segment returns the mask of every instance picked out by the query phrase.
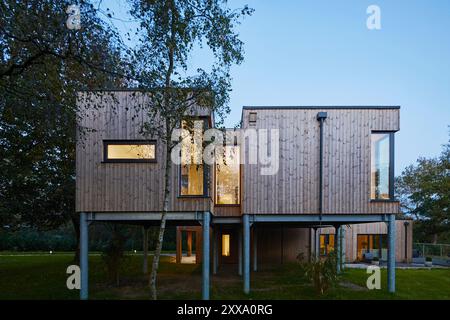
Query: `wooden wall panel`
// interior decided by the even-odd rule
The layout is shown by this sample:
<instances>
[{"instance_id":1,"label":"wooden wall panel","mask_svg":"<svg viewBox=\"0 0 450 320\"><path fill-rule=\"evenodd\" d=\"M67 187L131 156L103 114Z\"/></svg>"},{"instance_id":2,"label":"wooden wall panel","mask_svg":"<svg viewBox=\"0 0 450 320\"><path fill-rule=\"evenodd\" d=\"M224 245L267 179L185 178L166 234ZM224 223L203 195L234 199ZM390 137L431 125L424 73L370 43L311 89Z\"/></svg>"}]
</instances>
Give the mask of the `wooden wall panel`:
<instances>
[{"instance_id":1,"label":"wooden wall panel","mask_svg":"<svg viewBox=\"0 0 450 320\"><path fill-rule=\"evenodd\" d=\"M303 253L306 259L309 253L309 229L305 228L296 228L272 226L257 226L256 229L258 234L257 245L258 264L275 264L291 262L295 262L299 254Z\"/></svg>"},{"instance_id":2,"label":"wooden wall panel","mask_svg":"<svg viewBox=\"0 0 450 320\"><path fill-rule=\"evenodd\" d=\"M243 140L245 159L243 197L243 213L256 214L318 214L319 178L319 124L316 118L318 112L325 111L328 115L324 127L324 154L323 161L324 169L323 188L324 214L340 214L398 213L398 202L370 203L370 180L371 142L370 135L371 131L386 130L395 131L399 130L399 109L391 109L263 109L250 110L243 109L243 129L278 129L280 145L279 170L275 175L260 175L261 164L248 164L249 144ZM248 121L249 112L257 112L256 126L251 126Z\"/></svg>"},{"instance_id":3,"label":"wooden wall panel","mask_svg":"<svg viewBox=\"0 0 450 320\"><path fill-rule=\"evenodd\" d=\"M76 211L81 212L149 212L162 210L164 172L163 167L165 160L163 156L164 145L159 141L157 145L157 163L103 163L103 139L118 139L129 140L146 138L140 132L143 124L150 119L143 106L149 102L148 95L140 92L122 91L114 91L103 93L80 93L78 105L78 134L76 168ZM203 211L210 210L211 204L211 198L194 198L184 199L176 197L179 193L178 187L179 167L173 164L171 168L172 172L171 184L173 192L171 193L170 206L170 211Z\"/></svg>"}]
</instances>

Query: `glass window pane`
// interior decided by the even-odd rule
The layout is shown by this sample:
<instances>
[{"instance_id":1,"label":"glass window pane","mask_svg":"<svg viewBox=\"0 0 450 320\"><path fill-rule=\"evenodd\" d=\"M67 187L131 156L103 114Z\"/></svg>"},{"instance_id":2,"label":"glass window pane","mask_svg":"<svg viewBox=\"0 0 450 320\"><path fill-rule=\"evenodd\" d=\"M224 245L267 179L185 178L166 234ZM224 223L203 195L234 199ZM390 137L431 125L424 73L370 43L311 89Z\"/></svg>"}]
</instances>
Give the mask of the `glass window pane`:
<instances>
[{"instance_id":1,"label":"glass window pane","mask_svg":"<svg viewBox=\"0 0 450 320\"><path fill-rule=\"evenodd\" d=\"M222 237L222 256L226 256L226 257L230 256L230 235L228 234L223 234Z\"/></svg>"},{"instance_id":2,"label":"glass window pane","mask_svg":"<svg viewBox=\"0 0 450 320\"><path fill-rule=\"evenodd\" d=\"M216 157L216 204L240 204L240 175L239 152L239 146L226 146L223 152L217 152Z\"/></svg>"},{"instance_id":3,"label":"glass window pane","mask_svg":"<svg viewBox=\"0 0 450 320\"><path fill-rule=\"evenodd\" d=\"M182 122L182 127L188 130L192 136L183 139L181 151L181 161L182 161L180 173L180 195L197 196L201 196L205 194L204 181L204 167L202 157L202 149L201 138L202 131L205 124L205 120L194 120L189 122L185 121ZM189 128L190 125L193 128Z\"/></svg>"},{"instance_id":4,"label":"glass window pane","mask_svg":"<svg viewBox=\"0 0 450 320\"><path fill-rule=\"evenodd\" d=\"M327 249L327 253L330 253L334 251L335 242L334 239L335 241L335 236L334 234L330 234L329 237Z\"/></svg>"},{"instance_id":5,"label":"glass window pane","mask_svg":"<svg viewBox=\"0 0 450 320\"><path fill-rule=\"evenodd\" d=\"M204 175L203 165L190 164L192 165L181 165L181 195L204 195L204 182L203 173Z\"/></svg>"},{"instance_id":6,"label":"glass window pane","mask_svg":"<svg viewBox=\"0 0 450 320\"><path fill-rule=\"evenodd\" d=\"M371 199L389 199L390 197L389 193L390 159L390 133L375 133L371 135Z\"/></svg>"},{"instance_id":7,"label":"glass window pane","mask_svg":"<svg viewBox=\"0 0 450 320\"><path fill-rule=\"evenodd\" d=\"M326 240L325 236L327 235L320 235L320 255L326 255L326 248L325 244Z\"/></svg>"},{"instance_id":8,"label":"glass window pane","mask_svg":"<svg viewBox=\"0 0 450 320\"><path fill-rule=\"evenodd\" d=\"M107 159L155 159L155 145L153 144L107 144Z\"/></svg>"},{"instance_id":9,"label":"glass window pane","mask_svg":"<svg viewBox=\"0 0 450 320\"><path fill-rule=\"evenodd\" d=\"M363 258L364 253L367 253L369 249L369 239L368 235L357 235L357 260L362 260Z\"/></svg>"}]
</instances>

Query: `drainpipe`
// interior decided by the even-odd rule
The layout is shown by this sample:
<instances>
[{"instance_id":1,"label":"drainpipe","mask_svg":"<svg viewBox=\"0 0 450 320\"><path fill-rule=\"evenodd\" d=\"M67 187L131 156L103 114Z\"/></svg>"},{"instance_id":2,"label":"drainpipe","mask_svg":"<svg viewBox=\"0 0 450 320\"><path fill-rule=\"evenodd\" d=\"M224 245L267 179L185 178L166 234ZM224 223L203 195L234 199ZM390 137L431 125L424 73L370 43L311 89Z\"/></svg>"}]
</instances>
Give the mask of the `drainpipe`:
<instances>
[{"instance_id":1,"label":"drainpipe","mask_svg":"<svg viewBox=\"0 0 450 320\"><path fill-rule=\"evenodd\" d=\"M405 230L405 263L408 263L408 228L409 222L407 221L404 222Z\"/></svg>"},{"instance_id":2,"label":"drainpipe","mask_svg":"<svg viewBox=\"0 0 450 320\"><path fill-rule=\"evenodd\" d=\"M323 126L324 122L327 117L327 112L318 112L317 115L317 120L319 121L320 135L319 157L319 212L320 220L322 220L323 206Z\"/></svg>"}]
</instances>

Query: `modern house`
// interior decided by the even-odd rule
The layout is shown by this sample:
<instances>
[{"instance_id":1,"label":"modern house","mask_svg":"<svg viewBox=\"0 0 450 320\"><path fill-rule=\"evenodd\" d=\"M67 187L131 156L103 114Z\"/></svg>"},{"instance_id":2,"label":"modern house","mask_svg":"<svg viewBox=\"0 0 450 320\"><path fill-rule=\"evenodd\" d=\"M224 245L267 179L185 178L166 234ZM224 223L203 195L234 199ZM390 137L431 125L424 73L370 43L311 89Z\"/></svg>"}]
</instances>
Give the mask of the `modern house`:
<instances>
[{"instance_id":1,"label":"modern house","mask_svg":"<svg viewBox=\"0 0 450 320\"><path fill-rule=\"evenodd\" d=\"M395 216L399 211L399 204L394 198L394 137L399 128L399 106L319 106L285 107L243 107L240 128L226 130L225 147L215 154L216 164L171 164L171 193L167 223L178 228L177 260L181 261L181 233L188 234L188 245L192 246L192 239L195 234L198 263L202 263L203 277L202 298L209 299L210 274L219 271L221 264L236 263L238 272L242 274L244 292L250 292L250 274L261 265L292 260L302 251L306 256L327 254L333 248L341 262L362 259L365 252L388 260L388 290L395 292L395 261L410 260L412 228L403 222L396 221ZM142 125L151 122L147 112L141 107L149 99L146 92L127 91L81 92L78 101L79 140L77 145L76 174L76 210L80 213L81 239L81 299L88 297L88 226L90 222L105 221L139 224L145 227L159 225L163 206L164 156L164 142L146 137L141 132ZM201 108L193 108L186 114L202 131L214 127L214 116ZM181 144L180 155L190 158L196 151L192 145Z\"/></svg>"}]
</instances>

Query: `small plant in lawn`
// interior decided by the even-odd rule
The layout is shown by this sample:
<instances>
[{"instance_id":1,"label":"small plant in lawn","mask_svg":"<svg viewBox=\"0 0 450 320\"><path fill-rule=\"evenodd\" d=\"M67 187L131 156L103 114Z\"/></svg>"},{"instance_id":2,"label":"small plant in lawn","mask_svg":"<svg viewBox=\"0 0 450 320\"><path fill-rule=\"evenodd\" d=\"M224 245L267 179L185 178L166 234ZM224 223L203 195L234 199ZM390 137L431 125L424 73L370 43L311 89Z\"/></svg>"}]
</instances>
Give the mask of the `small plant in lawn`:
<instances>
[{"instance_id":1,"label":"small plant in lawn","mask_svg":"<svg viewBox=\"0 0 450 320\"><path fill-rule=\"evenodd\" d=\"M297 258L303 270L305 276L313 285L318 295L323 295L327 293L329 289L335 287L338 282L337 267L337 261L335 253L329 253L326 257L322 258L317 258L314 256L311 257L311 261L305 261L303 254L299 254Z\"/></svg>"},{"instance_id":2,"label":"small plant in lawn","mask_svg":"<svg viewBox=\"0 0 450 320\"><path fill-rule=\"evenodd\" d=\"M430 267L432 266L432 257L428 256L425 258L425 266Z\"/></svg>"}]
</instances>

